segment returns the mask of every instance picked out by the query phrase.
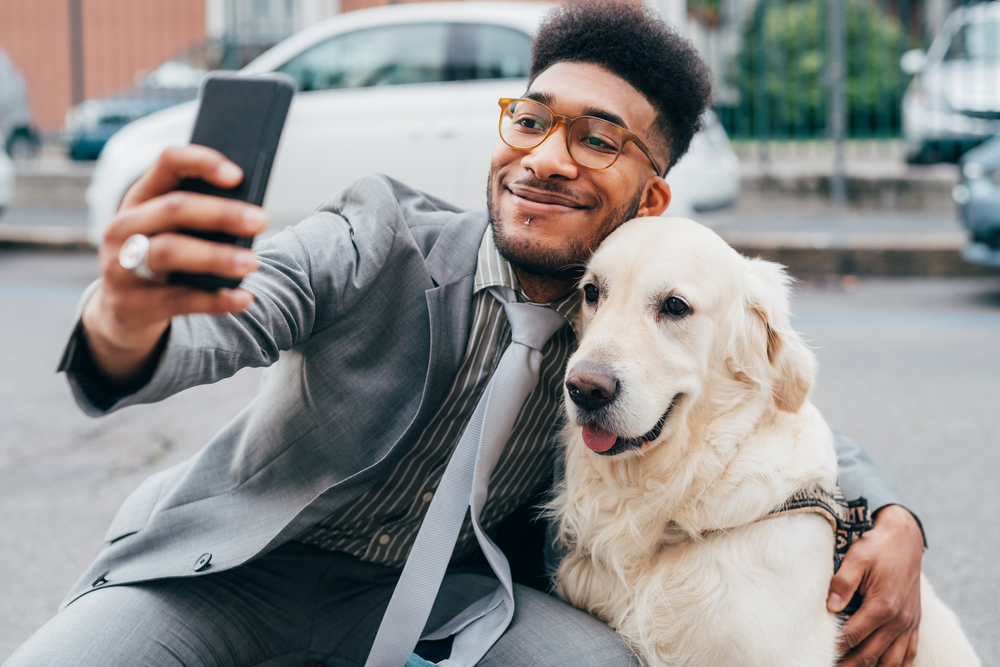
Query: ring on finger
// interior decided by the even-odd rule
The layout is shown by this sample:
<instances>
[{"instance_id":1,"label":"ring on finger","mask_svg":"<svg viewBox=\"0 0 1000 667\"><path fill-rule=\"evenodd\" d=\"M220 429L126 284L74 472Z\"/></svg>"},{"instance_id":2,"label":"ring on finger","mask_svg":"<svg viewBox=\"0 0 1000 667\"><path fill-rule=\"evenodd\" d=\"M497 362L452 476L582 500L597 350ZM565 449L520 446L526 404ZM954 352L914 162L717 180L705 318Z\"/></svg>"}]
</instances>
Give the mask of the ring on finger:
<instances>
[{"instance_id":1,"label":"ring on finger","mask_svg":"<svg viewBox=\"0 0 1000 667\"><path fill-rule=\"evenodd\" d=\"M141 279L150 280L154 279L155 275L151 270L148 263L150 240L147 236L140 234L132 234L122 246L119 253L119 264Z\"/></svg>"}]
</instances>

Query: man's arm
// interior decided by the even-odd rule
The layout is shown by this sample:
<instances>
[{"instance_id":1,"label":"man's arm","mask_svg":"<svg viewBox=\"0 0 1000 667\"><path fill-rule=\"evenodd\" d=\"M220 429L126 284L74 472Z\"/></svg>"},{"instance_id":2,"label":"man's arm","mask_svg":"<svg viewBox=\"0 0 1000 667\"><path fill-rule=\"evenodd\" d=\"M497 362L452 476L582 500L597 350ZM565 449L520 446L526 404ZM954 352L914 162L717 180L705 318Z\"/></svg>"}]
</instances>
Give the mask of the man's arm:
<instances>
[{"instance_id":1,"label":"man's arm","mask_svg":"<svg viewBox=\"0 0 1000 667\"><path fill-rule=\"evenodd\" d=\"M252 251L225 244L213 243L178 233L182 229L221 231L240 236L255 235L265 229L268 219L261 208L241 202L174 190L183 178L200 178L221 187L235 187L243 178L241 170L216 151L197 146L165 150L155 164L127 191L119 211L110 222L99 252L101 281L85 303L81 317L81 331L95 369L112 388L125 392L146 382L154 370L163 339L174 316L195 313L240 313L250 306L254 295L243 289L209 292L167 284L164 277L172 271L210 273L241 279L258 267ZM125 240L134 234L151 237L148 262L157 280L140 279L118 264L118 254Z\"/></svg>"},{"instance_id":2,"label":"man's arm","mask_svg":"<svg viewBox=\"0 0 1000 667\"><path fill-rule=\"evenodd\" d=\"M864 495L875 517L874 528L851 546L840 569L832 580L827 605L832 612L841 611L857 591L865 598L862 606L845 624L842 630L841 645L844 655L841 665L845 667L859 667L878 664L893 666L912 664L916 651L920 610L919 580L922 554L925 543L922 527L916 516L906 509L902 496L893 484L858 445L841 434L836 434L840 486L849 500Z\"/></svg>"},{"instance_id":3,"label":"man's arm","mask_svg":"<svg viewBox=\"0 0 1000 667\"><path fill-rule=\"evenodd\" d=\"M255 271L246 273L241 289L212 294L166 284L165 274L174 270L227 274L208 261L213 251L232 264L233 254L251 252L226 245L209 243L167 230L186 228L220 228L236 233L246 208L262 215L259 207L180 191L142 199L157 190L146 181L159 181L165 189L195 161L204 175L225 158L207 148L193 146L168 151L131 189L101 248L102 276L83 298L82 310L58 369L66 372L80 407L95 417L131 404L154 402L192 386L222 380L242 368L271 365L285 351L334 323L364 300L370 288L384 278L385 265L423 267L424 260L412 238L401 244L398 237L410 234L411 223L422 230L441 228L441 206L429 204L426 196L379 175L365 175L330 199L309 218L253 246ZM131 232L151 236L149 265L157 277L149 282L137 278L117 264L117 251ZM204 263L175 256L190 251L201 256ZM150 321L156 337L143 335ZM260 231L251 226L237 233L248 234ZM133 211L148 204L153 210ZM187 215L201 218L192 224Z\"/></svg>"}]
</instances>

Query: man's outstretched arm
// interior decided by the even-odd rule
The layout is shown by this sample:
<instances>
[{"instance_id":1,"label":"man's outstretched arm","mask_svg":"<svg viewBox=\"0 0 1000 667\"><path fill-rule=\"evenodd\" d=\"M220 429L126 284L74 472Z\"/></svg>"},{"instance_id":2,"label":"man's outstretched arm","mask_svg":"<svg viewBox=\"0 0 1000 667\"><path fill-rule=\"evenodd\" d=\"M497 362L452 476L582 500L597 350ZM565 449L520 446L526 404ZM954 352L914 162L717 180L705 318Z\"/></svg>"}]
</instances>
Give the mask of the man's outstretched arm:
<instances>
[{"instance_id":1,"label":"man's outstretched arm","mask_svg":"<svg viewBox=\"0 0 1000 667\"><path fill-rule=\"evenodd\" d=\"M81 319L92 361L106 381L121 388L132 388L149 378L161 348L160 343L174 316L192 313L240 313L250 306L254 296L244 289L209 292L166 284L165 276L172 271L211 273L241 279L256 269L259 263L251 250L205 241L178 232L183 229L218 231L246 237L261 233L268 221L262 209L241 202L191 193L173 191L184 178L200 178L220 187L234 187L243 177L241 170L217 152L197 145L165 150L158 160L126 193L120 209L109 225L99 252L101 281L84 306ZM138 278L118 264L120 246L134 233L151 237L148 264L157 278L151 281Z\"/></svg>"},{"instance_id":2,"label":"man's outstretched arm","mask_svg":"<svg viewBox=\"0 0 1000 667\"><path fill-rule=\"evenodd\" d=\"M911 665L915 656L920 616L920 566L925 543L921 525L915 516L905 508L902 496L892 483L857 444L840 434L836 434L840 484L847 498L866 497L875 516L874 527L851 546L840 569L832 580L827 604L830 611L839 612L846 606L856 591L864 597L863 605L844 625L840 641L844 656L840 664L844 667L862 667Z\"/></svg>"}]
</instances>

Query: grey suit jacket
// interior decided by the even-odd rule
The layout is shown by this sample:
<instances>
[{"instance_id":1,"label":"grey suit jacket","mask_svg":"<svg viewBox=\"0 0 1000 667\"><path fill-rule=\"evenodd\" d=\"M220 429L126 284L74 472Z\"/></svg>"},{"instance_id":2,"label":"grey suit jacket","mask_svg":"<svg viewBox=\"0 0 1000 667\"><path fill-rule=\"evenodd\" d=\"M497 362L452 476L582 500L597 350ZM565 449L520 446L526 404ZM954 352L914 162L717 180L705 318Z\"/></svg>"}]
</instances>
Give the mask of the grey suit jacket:
<instances>
[{"instance_id":1,"label":"grey suit jacket","mask_svg":"<svg viewBox=\"0 0 1000 667\"><path fill-rule=\"evenodd\" d=\"M366 176L339 193L305 221L255 246L262 268L244 282L257 298L249 311L236 317L175 317L162 358L149 384L105 409L93 405L73 372L68 375L78 402L88 414L98 415L130 405L157 401L191 386L219 381L246 366L269 366L257 398L192 459L148 478L126 500L105 536L108 545L68 595L64 604L95 588L154 579L193 576L235 567L280 545L357 498L394 466L431 418L455 377L467 343L477 252L488 222L484 212L464 212L383 176ZM848 441L848 490L862 492L877 503L900 502L890 482ZM80 342L79 325L68 344L59 370L70 370Z\"/></svg>"}]
</instances>

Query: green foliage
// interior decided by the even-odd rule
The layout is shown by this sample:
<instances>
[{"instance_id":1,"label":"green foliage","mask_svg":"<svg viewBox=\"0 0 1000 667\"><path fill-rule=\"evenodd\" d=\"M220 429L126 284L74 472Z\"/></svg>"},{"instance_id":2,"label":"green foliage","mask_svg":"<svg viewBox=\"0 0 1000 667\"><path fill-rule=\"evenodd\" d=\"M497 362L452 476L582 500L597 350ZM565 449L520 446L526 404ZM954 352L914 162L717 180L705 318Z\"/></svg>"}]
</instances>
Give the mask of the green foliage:
<instances>
[{"instance_id":1,"label":"green foliage","mask_svg":"<svg viewBox=\"0 0 1000 667\"><path fill-rule=\"evenodd\" d=\"M739 137L814 137L824 135L827 125L827 66L829 51L827 4L825 0L761 0L744 34L744 44L730 73L730 84L740 93L738 106L719 111L730 133ZM884 14L873 0L847 0L845 13L847 74L846 83L849 136L885 136L899 133L899 107L905 83L897 62L904 46L901 29L897 20Z\"/></svg>"}]
</instances>

